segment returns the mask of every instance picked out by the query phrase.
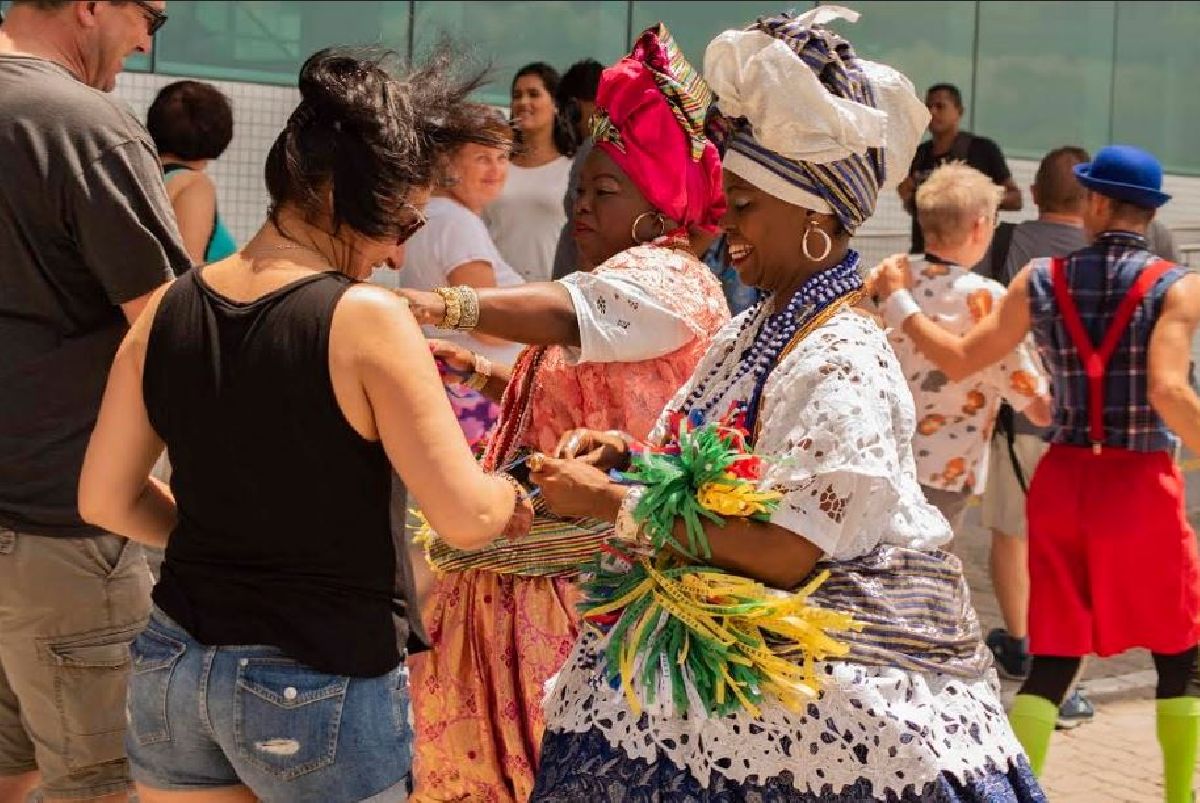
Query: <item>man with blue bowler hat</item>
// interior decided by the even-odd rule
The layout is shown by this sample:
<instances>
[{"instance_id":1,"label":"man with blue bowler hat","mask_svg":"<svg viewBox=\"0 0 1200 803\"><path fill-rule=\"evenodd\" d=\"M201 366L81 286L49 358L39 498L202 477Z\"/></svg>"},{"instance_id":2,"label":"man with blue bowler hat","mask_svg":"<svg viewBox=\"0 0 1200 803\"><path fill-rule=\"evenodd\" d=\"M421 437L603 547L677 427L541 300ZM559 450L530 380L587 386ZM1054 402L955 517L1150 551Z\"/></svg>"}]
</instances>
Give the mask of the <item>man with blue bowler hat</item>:
<instances>
[{"instance_id":1,"label":"man with blue bowler hat","mask_svg":"<svg viewBox=\"0 0 1200 803\"><path fill-rule=\"evenodd\" d=\"M1200 399L1188 382L1190 346L1200 318L1200 276L1151 254L1144 235L1155 213L1170 197L1162 191L1162 167L1151 154L1128 145L1102 148L1093 161L1073 168L1079 181L1088 190L1083 223L1092 244L1065 257L1033 260L1019 272L994 310L965 336L954 336L923 315L906 286L910 274L902 256L891 257L876 269L873 281L889 326L901 328L952 380L974 373L1009 354L1031 331L1053 380L1053 422L1046 438L1051 446L1035 472L1027 497L1031 594L1029 631L1032 668L1009 713L1012 725L1037 773L1043 765L1059 705L1089 652L1106 657L1138 646L1152 651L1157 671L1157 733L1163 755L1167 803L1190 802L1200 726L1200 690L1192 686L1200 631L1200 567L1194 534L1185 515L1183 480L1174 459L1179 442L1200 453Z\"/></svg>"}]
</instances>

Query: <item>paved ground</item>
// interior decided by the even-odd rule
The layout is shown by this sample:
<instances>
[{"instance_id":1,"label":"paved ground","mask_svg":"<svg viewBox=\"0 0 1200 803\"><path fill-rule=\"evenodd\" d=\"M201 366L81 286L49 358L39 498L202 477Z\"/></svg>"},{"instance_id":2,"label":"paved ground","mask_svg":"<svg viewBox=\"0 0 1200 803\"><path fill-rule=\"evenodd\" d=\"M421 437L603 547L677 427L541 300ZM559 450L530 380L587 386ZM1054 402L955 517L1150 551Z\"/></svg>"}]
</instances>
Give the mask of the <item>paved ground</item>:
<instances>
[{"instance_id":1,"label":"paved ground","mask_svg":"<svg viewBox=\"0 0 1200 803\"><path fill-rule=\"evenodd\" d=\"M1083 679L1088 693L1096 702L1097 712L1094 721L1068 732L1055 732L1043 778L1043 786L1051 803L1101 803L1133 801L1149 803L1162 800L1161 761L1155 736L1153 692L1154 674L1149 654L1141 651L1103 660L1090 659ZM963 560L984 632L1001 624L998 607L987 576L988 536L977 525L977 508L969 513L966 531L957 539L954 550ZM1193 471L1189 477L1189 499L1200 500L1196 487L1200 472ZM1006 702L1015 693L1018 684L1003 680ZM1195 527L1200 519L1196 510L1191 517Z\"/></svg>"},{"instance_id":2,"label":"paved ground","mask_svg":"<svg viewBox=\"0 0 1200 803\"><path fill-rule=\"evenodd\" d=\"M1098 803L1112 801L1132 801L1150 803L1162 801L1160 757L1154 735L1154 705L1148 693L1144 699L1122 700L1099 704L1095 721L1068 732L1058 732L1054 735L1042 782L1051 803Z\"/></svg>"}]
</instances>

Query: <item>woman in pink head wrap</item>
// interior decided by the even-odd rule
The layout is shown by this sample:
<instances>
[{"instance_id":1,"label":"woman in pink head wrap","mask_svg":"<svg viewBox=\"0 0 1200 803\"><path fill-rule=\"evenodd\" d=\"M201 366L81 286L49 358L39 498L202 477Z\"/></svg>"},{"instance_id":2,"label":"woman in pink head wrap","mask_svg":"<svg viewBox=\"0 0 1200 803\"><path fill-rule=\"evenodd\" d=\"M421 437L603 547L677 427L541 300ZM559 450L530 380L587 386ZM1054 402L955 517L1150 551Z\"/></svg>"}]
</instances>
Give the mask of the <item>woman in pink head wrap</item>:
<instances>
[{"instance_id":1,"label":"woman in pink head wrap","mask_svg":"<svg viewBox=\"0 0 1200 803\"><path fill-rule=\"evenodd\" d=\"M513 366L492 365L461 347L435 341L433 349L448 367L448 381L464 382L501 402L501 416L482 457L485 465L519 467L531 450L552 452L564 434L577 429L621 430L643 438L730 316L719 283L698 257L724 210L719 157L702 130L712 92L686 61L662 25L642 34L630 56L605 71L598 91L594 149L583 166L574 212L575 234L583 269L559 281L504 289L440 288L431 293L403 291L420 323L470 330L528 344ZM609 535L610 525L557 519L540 517L529 536L462 553L431 537L426 551L439 579L425 615L433 650L410 661L416 743L414 800L526 801L532 790L544 724L541 706L545 682L560 669L578 634L574 577Z\"/></svg>"}]
</instances>

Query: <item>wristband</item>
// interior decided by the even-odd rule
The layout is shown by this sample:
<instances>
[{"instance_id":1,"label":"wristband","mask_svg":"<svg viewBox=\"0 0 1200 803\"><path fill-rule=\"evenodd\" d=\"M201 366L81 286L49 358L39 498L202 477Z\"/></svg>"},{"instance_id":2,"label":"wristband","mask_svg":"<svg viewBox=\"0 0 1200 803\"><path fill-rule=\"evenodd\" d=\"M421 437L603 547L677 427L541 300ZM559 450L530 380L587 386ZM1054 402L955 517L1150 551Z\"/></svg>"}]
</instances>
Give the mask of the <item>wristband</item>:
<instances>
[{"instance_id":1,"label":"wristband","mask_svg":"<svg viewBox=\"0 0 1200 803\"><path fill-rule=\"evenodd\" d=\"M916 314L920 314L922 310L909 290L902 289L894 292L885 300L883 311L885 321L891 329L899 329L908 318Z\"/></svg>"}]
</instances>

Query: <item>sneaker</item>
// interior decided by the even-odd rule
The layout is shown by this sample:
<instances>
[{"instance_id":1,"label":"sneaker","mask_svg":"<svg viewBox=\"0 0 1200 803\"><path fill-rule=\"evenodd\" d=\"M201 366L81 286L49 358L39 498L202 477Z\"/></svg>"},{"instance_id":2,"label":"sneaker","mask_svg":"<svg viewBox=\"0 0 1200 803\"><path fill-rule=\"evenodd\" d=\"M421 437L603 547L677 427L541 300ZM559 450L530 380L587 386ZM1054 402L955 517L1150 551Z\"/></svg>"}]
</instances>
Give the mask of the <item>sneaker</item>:
<instances>
[{"instance_id":1,"label":"sneaker","mask_svg":"<svg viewBox=\"0 0 1200 803\"><path fill-rule=\"evenodd\" d=\"M1005 628L996 628L989 632L985 642L986 646L991 650L1000 673L1010 679L1020 680L1026 678L1030 670L1031 658L1026 649L1025 640L1012 637Z\"/></svg>"},{"instance_id":2,"label":"sneaker","mask_svg":"<svg viewBox=\"0 0 1200 803\"><path fill-rule=\"evenodd\" d=\"M1056 724L1056 728L1062 730L1068 730L1090 721L1094 718L1095 710L1093 704L1084 695L1081 690L1077 689L1063 701L1060 707Z\"/></svg>"}]
</instances>

